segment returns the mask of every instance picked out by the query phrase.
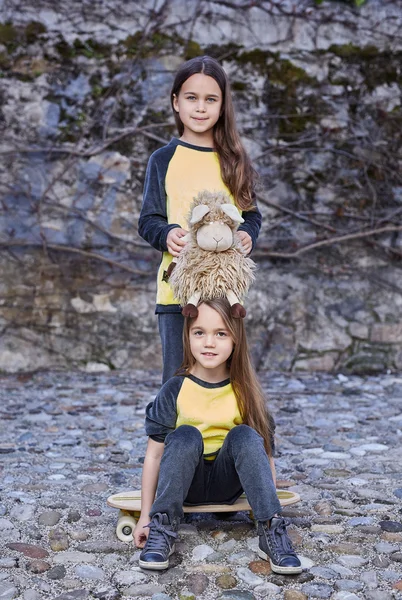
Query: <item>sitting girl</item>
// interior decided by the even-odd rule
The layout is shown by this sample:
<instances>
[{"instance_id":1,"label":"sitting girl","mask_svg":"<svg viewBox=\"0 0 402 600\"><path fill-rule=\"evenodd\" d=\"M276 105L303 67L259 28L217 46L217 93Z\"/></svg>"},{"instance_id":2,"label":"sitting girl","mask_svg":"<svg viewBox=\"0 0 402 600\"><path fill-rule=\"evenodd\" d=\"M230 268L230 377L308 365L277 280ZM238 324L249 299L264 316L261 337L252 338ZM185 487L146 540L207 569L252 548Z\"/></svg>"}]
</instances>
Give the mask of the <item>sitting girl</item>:
<instances>
[{"instance_id":1,"label":"sitting girl","mask_svg":"<svg viewBox=\"0 0 402 600\"><path fill-rule=\"evenodd\" d=\"M142 568L162 570L169 566L169 557L174 551L183 504L233 503L244 491L255 515L259 540L258 556L270 562L273 573L296 574L302 571L301 564L292 547L276 493L273 454L273 434L275 426L272 418L266 411L264 398L255 373L250 361L243 320L232 318L227 299L216 299L199 304L197 318L186 318L184 330L184 361L180 372L164 384L154 402L148 405L146 413L146 431L149 436L142 477L142 510L134 534L135 544L143 549L138 563Z\"/></svg>"}]
</instances>

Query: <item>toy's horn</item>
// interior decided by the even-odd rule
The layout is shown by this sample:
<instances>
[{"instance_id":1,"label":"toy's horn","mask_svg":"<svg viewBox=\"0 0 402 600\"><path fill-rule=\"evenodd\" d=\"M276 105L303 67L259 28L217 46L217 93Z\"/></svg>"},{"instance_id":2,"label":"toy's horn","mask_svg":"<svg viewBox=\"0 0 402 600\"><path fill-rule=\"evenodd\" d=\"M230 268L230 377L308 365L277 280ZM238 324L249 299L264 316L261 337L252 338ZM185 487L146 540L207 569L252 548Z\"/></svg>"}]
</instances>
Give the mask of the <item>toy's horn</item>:
<instances>
[{"instance_id":1,"label":"toy's horn","mask_svg":"<svg viewBox=\"0 0 402 600\"><path fill-rule=\"evenodd\" d=\"M210 208L206 205L198 205L193 209L190 221L191 226L192 225L201 221L204 216L209 212L210 212Z\"/></svg>"},{"instance_id":2,"label":"toy's horn","mask_svg":"<svg viewBox=\"0 0 402 600\"><path fill-rule=\"evenodd\" d=\"M223 204L222 203L221 208L225 214L229 216L234 222L239 223L243 223L244 219L240 216L238 209L232 204Z\"/></svg>"}]
</instances>

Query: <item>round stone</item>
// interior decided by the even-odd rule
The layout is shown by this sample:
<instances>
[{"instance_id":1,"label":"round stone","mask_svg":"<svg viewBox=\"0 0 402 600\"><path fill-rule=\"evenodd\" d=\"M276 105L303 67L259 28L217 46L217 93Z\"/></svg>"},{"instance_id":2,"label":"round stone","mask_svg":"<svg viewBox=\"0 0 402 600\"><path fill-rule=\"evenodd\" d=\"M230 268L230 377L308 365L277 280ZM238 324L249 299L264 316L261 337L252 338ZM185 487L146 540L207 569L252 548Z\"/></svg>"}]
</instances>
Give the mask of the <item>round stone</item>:
<instances>
[{"instance_id":1,"label":"round stone","mask_svg":"<svg viewBox=\"0 0 402 600\"><path fill-rule=\"evenodd\" d=\"M65 531L61 529L54 529L49 532L49 541L51 549L56 552L62 551L68 549L69 545L68 537Z\"/></svg>"},{"instance_id":2,"label":"round stone","mask_svg":"<svg viewBox=\"0 0 402 600\"><path fill-rule=\"evenodd\" d=\"M81 519L81 515L78 510L72 510L68 513L67 520L69 523L73 523L78 521Z\"/></svg>"},{"instance_id":3,"label":"round stone","mask_svg":"<svg viewBox=\"0 0 402 600\"><path fill-rule=\"evenodd\" d=\"M338 557L339 562L343 565L347 567L355 568L360 567L366 564L367 564L368 560L362 557L354 555L343 555Z\"/></svg>"},{"instance_id":4,"label":"round stone","mask_svg":"<svg viewBox=\"0 0 402 600\"><path fill-rule=\"evenodd\" d=\"M329 516L332 514L333 510L331 504L327 501L321 501L314 505L314 510L320 515L325 516Z\"/></svg>"},{"instance_id":5,"label":"round stone","mask_svg":"<svg viewBox=\"0 0 402 600\"><path fill-rule=\"evenodd\" d=\"M301 565L303 569L309 569L314 566L315 563L309 558L302 555L298 555Z\"/></svg>"},{"instance_id":6,"label":"round stone","mask_svg":"<svg viewBox=\"0 0 402 600\"><path fill-rule=\"evenodd\" d=\"M227 557L228 562L234 564L242 565L245 566L249 564L255 556L253 552L249 550L244 550L239 552L238 552Z\"/></svg>"},{"instance_id":7,"label":"round stone","mask_svg":"<svg viewBox=\"0 0 402 600\"><path fill-rule=\"evenodd\" d=\"M92 596L98 600L121 600L121 592L114 588L102 585L95 590L92 590ZM171 600L170 596L165 595L167 597L158 599L160 600ZM157 595L152 596L152 600L158 600Z\"/></svg>"},{"instance_id":8,"label":"round stone","mask_svg":"<svg viewBox=\"0 0 402 600\"><path fill-rule=\"evenodd\" d=\"M387 592L388 591L376 590L369 590L371 591L366 591L365 596L365 600L390 600L394 599L392 594Z\"/></svg>"},{"instance_id":9,"label":"round stone","mask_svg":"<svg viewBox=\"0 0 402 600\"><path fill-rule=\"evenodd\" d=\"M207 576L203 573L196 573L191 575L187 578L186 582L188 589L192 592L197 596L201 595L207 588L209 584L209 580Z\"/></svg>"},{"instance_id":10,"label":"round stone","mask_svg":"<svg viewBox=\"0 0 402 600\"><path fill-rule=\"evenodd\" d=\"M35 574L40 574L45 572L49 570L51 567L49 563L43 560L35 560L30 562L28 566L29 571Z\"/></svg>"},{"instance_id":11,"label":"round stone","mask_svg":"<svg viewBox=\"0 0 402 600\"><path fill-rule=\"evenodd\" d=\"M402 552L396 552L390 555L391 560L400 563L402 563Z\"/></svg>"},{"instance_id":12,"label":"round stone","mask_svg":"<svg viewBox=\"0 0 402 600\"><path fill-rule=\"evenodd\" d=\"M51 568L47 573L47 577L50 579L54 580L58 580L63 579L66 575L66 568L62 565L58 565L56 566Z\"/></svg>"},{"instance_id":13,"label":"round stone","mask_svg":"<svg viewBox=\"0 0 402 600\"><path fill-rule=\"evenodd\" d=\"M389 558L385 556L376 556L373 560L373 565L378 568L382 569L386 569L390 564L390 562L391 562Z\"/></svg>"},{"instance_id":14,"label":"round stone","mask_svg":"<svg viewBox=\"0 0 402 600\"><path fill-rule=\"evenodd\" d=\"M205 559L207 563L217 563L225 561L225 555L219 552L214 552L210 554Z\"/></svg>"},{"instance_id":15,"label":"round stone","mask_svg":"<svg viewBox=\"0 0 402 600\"><path fill-rule=\"evenodd\" d=\"M319 577L323 579L338 579L340 575L330 568L326 567L322 567L316 566L318 567L313 567L310 569L310 573L317 577Z\"/></svg>"},{"instance_id":16,"label":"round stone","mask_svg":"<svg viewBox=\"0 0 402 600\"><path fill-rule=\"evenodd\" d=\"M218 600L224 599L227 600L256 600L254 595L250 592L241 590L234 589L229 591L226 591L222 592L222 593Z\"/></svg>"},{"instance_id":17,"label":"round stone","mask_svg":"<svg viewBox=\"0 0 402 600\"><path fill-rule=\"evenodd\" d=\"M361 581L365 583L369 589L376 589L378 585L378 580L376 571L371 570L373 571L366 571L362 573L360 577Z\"/></svg>"},{"instance_id":18,"label":"round stone","mask_svg":"<svg viewBox=\"0 0 402 600\"><path fill-rule=\"evenodd\" d=\"M215 581L216 585L220 588L226 590L234 588L237 584L237 582L236 578L229 574L223 574L219 576L218 576Z\"/></svg>"},{"instance_id":19,"label":"round stone","mask_svg":"<svg viewBox=\"0 0 402 600\"><path fill-rule=\"evenodd\" d=\"M271 582L264 582L263 584L259 585L254 588L254 592L260 595L262 595L270 597L270 596L279 594L282 590L282 588L281 587L276 585Z\"/></svg>"},{"instance_id":20,"label":"round stone","mask_svg":"<svg viewBox=\"0 0 402 600\"><path fill-rule=\"evenodd\" d=\"M10 557L3 557L5 558L0 558L0 568L11 568L18 567L18 558Z\"/></svg>"},{"instance_id":21,"label":"round stone","mask_svg":"<svg viewBox=\"0 0 402 600\"><path fill-rule=\"evenodd\" d=\"M292 589L286 589L284 593L284 600L306 600L309 598L305 594L300 591Z\"/></svg>"},{"instance_id":22,"label":"round stone","mask_svg":"<svg viewBox=\"0 0 402 600\"><path fill-rule=\"evenodd\" d=\"M0 531L5 532L15 529L15 527L13 523L8 519L4 518L0 518Z\"/></svg>"},{"instance_id":23,"label":"round stone","mask_svg":"<svg viewBox=\"0 0 402 600\"><path fill-rule=\"evenodd\" d=\"M196 546L193 550L192 555L192 559L195 561L200 561L205 560L206 557L210 554L214 552L214 549L207 545L204 544Z\"/></svg>"},{"instance_id":24,"label":"round stone","mask_svg":"<svg viewBox=\"0 0 402 600\"><path fill-rule=\"evenodd\" d=\"M80 565L75 568L75 574L79 579L100 580L105 579L105 572L100 568L96 566L92 565Z\"/></svg>"},{"instance_id":25,"label":"round stone","mask_svg":"<svg viewBox=\"0 0 402 600\"><path fill-rule=\"evenodd\" d=\"M375 544L374 548L375 548L376 552L380 554L382 553L386 554L390 554L398 551L399 547L398 545L389 543L390 542L382 542Z\"/></svg>"},{"instance_id":26,"label":"round stone","mask_svg":"<svg viewBox=\"0 0 402 600\"><path fill-rule=\"evenodd\" d=\"M264 581L261 577L259 577L252 572L247 568L241 567L237 569L236 573L239 578L240 579L245 582L246 585L248 585L253 588L265 582Z\"/></svg>"},{"instance_id":27,"label":"round stone","mask_svg":"<svg viewBox=\"0 0 402 600\"><path fill-rule=\"evenodd\" d=\"M71 538L72 539L76 541L84 541L88 539L89 535L89 533L83 530L77 530L75 531L71 531L69 534Z\"/></svg>"},{"instance_id":28,"label":"round stone","mask_svg":"<svg viewBox=\"0 0 402 600\"><path fill-rule=\"evenodd\" d=\"M357 592L361 591L364 587L362 583L347 579L348 580L340 580L335 582L335 588L340 591Z\"/></svg>"},{"instance_id":29,"label":"round stone","mask_svg":"<svg viewBox=\"0 0 402 600\"><path fill-rule=\"evenodd\" d=\"M271 569L270 564L268 561L258 560L257 561L253 561L249 563L248 568L254 573L260 575L268 575L272 572Z\"/></svg>"},{"instance_id":30,"label":"round stone","mask_svg":"<svg viewBox=\"0 0 402 600\"><path fill-rule=\"evenodd\" d=\"M7 544L8 548L22 553L27 557L36 559L40 559L44 558L48 556L48 552L44 549L38 546L30 544L21 543L15 542L17 543L11 543Z\"/></svg>"},{"instance_id":31,"label":"round stone","mask_svg":"<svg viewBox=\"0 0 402 600\"><path fill-rule=\"evenodd\" d=\"M352 526L352 527L364 525L371 525L375 522L374 521L373 517L356 517L352 518L347 521L348 525Z\"/></svg>"},{"instance_id":32,"label":"round stone","mask_svg":"<svg viewBox=\"0 0 402 600\"><path fill-rule=\"evenodd\" d=\"M181 600L196 600L195 595L189 590L180 590L178 594L178 599Z\"/></svg>"},{"instance_id":33,"label":"round stone","mask_svg":"<svg viewBox=\"0 0 402 600\"><path fill-rule=\"evenodd\" d=\"M56 525L59 521L62 515L59 512L55 511L46 511L40 515L38 519L38 523L41 525L48 526L52 526Z\"/></svg>"},{"instance_id":34,"label":"round stone","mask_svg":"<svg viewBox=\"0 0 402 600\"><path fill-rule=\"evenodd\" d=\"M140 583L146 581L147 577L144 573L138 571L132 570L122 570L116 572L113 577L113 582L118 586L130 586L136 583Z\"/></svg>"},{"instance_id":35,"label":"round stone","mask_svg":"<svg viewBox=\"0 0 402 600\"><path fill-rule=\"evenodd\" d=\"M40 596L38 592L36 590L30 589L25 591L23 596L23 600L40 600Z\"/></svg>"},{"instance_id":36,"label":"round stone","mask_svg":"<svg viewBox=\"0 0 402 600\"><path fill-rule=\"evenodd\" d=\"M393 533L402 531L402 523L394 521L383 520L385 521L380 521L379 524L382 530L388 532L393 532Z\"/></svg>"},{"instance_id":37,"label":"round stone","mask_svg":"<svg viewBox=\"0 0 402 600\"><path fill-rule=\"evenodd\" d=\"M53 599L55 600L85 600L88 598L89 594L88 590L84 589L76 589L63 593Z\"/></svg>"},{"instance_id":38,"label":"round stone","mask_svg":"<svg viewBox=\"0 0 402 600\"><path fill-rule=\"evenodd\" d=\"M3 600L12 600L18 596L18 592L17 588L13 585L9 583L0 583L0 598Z\"/></svg>"},{"instance_id":39,"label":"round stone","mask_svg":"<svg viewBox=\"0 0 402 600\"><path fill-rule=\"evenodd\" d=\"M327 584L315 583L309 583L302 586L302 590L308 597L324 599L330 598L333 592L333 588Z\"/></svg>"},{"instance_id":40,"label":"round stone","mask_svg":"<svg viewBox=\"0 0 402 600\"><path fill-rule=\"evenodd\" d=\"M18 521L23 522L31 521L34 516L35 510L34 506L30 505L24 505L22 506L16 506L10 511L10 516Z\"/></svg>"}]
</instances>

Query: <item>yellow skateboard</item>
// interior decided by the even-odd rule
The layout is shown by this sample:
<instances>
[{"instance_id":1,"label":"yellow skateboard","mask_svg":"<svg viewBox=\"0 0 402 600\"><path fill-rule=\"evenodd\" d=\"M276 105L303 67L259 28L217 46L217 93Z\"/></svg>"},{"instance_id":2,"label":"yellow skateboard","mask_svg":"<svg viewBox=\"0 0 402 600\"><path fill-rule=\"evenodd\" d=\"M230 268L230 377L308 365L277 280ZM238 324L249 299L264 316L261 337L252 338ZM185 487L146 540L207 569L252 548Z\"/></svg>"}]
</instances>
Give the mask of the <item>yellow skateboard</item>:
<instances>
[{"instance_id":1,"label":"yellow skateboard","mask_svg":"<svg viewBox=\"0 0 402 600\"><path fill-rule=\"evenodd\" d=\"M114 508L120 509L116 532L118 539L124 542L131 542L133 539L133 531L140 515L141 507L141 490L134 490L111 495L107 500L107 504ZM184 513L210 513L246 511L250 513L250 518L253 518L252 510L244 493L234 504L212 504L192 506L183 506ZM278 498L282 506L290 505L300 501L300 497L297 493L283 490L277 490Z\"/></svg>"}]
</instances>

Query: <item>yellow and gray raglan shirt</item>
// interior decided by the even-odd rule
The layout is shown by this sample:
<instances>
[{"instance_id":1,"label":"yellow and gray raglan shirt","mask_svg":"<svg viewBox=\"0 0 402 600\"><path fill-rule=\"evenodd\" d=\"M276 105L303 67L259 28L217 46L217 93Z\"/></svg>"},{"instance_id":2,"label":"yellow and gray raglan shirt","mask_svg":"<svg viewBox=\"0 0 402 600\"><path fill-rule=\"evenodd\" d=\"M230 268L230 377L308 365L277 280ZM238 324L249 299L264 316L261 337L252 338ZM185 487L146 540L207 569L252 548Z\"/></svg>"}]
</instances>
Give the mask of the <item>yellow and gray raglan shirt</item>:
<instances>
[{"instance_id":1,"label":"yellow and gray raglan shirt","mask_svg":"<svg viewBox=\"0 0 402 600\"><path fill-rule=\"evenodd\" d=\"M145 424L146 434L152 439L158 442L163 442L168 434L182 425L190 425L197 428L203 437L204 447L204 458L213 460L219 451L229 431L234 427L242 423L242 418L240 414L235 394L229 379L223 381L219 383L208 383L190 374L174 376L164 384L153 402L147 406ZM274 442L273 437L271 441L272 451L274 455ZM275 426L273 420L271 420L272 430Z\"/></svg>"},{"instance_id":2,"label":"yellow and gray raglan shirt","mask_svg":"<svg viewBox=\"0 0 402 600\"><path fill-rule=\"evenodd\" d=\"M191 145L174 137L170 143L154 152L149 160L145 179L143 201L139 222L139 235L152 246L164 254L158 271L157 286L156 313L173 312L180 312L181 308L174 299L172 288L168 282L163 281L163 274L173 258L168 252L166 242L169 231L177 226L187 230L187 218L192 200L202 190L226 192L234 204L233 198L222 180L218 155L213 149ZM243 212L244 223L238 228L250 234L254 248L261 225L261 215L258 209Z\"/></svg>"}]
</instances>

